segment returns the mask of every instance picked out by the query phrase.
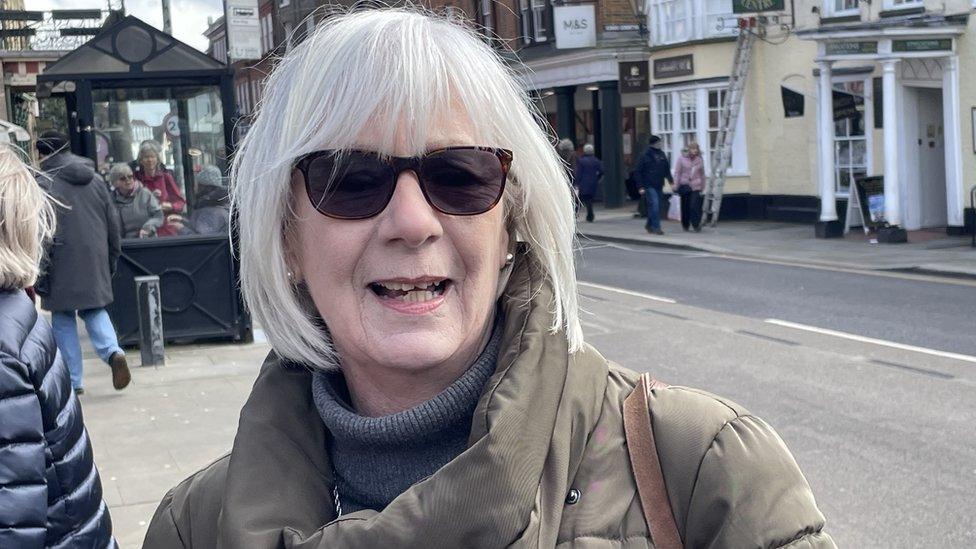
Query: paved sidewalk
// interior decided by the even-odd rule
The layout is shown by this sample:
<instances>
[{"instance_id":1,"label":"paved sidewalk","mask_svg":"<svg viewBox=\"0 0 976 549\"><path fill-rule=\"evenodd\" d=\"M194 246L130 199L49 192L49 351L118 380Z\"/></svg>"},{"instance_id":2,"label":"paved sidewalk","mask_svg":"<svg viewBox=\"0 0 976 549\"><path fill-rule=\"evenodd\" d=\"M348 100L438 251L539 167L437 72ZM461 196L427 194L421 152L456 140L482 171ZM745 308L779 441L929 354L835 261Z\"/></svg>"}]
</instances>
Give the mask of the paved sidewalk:
<instances>
[{"instance_id":1,"label":"paved sidewalk","mask_svg":"<svg viewBox=\"0 0 976 549\"><path fill-rule=\"evenodd\" d=\"M645 220L632 217L636 207L631 202L627 207L615 209L596 208L596 222L586 223L580 214L579 232L583 241L590 239L687 249L740 257L819 266L865 270L911 271L947 276L976 277L976 249L970 246L970 237L949 236L942 230L910 231L908 244L875 244L857 228L842 239L815 239L813 225L764 221L720 221L716 228L704 227L701 233L684 232L678 222L662 220L663 236L650 235L644 229Z\"/></svg>"},{"instance_id":2,"label":"paved sidewalk","mask_svg":"<svg viewBox=\"0 0 976 549\"><path fill-rule=\"evenodd\" d=\"M133 378L130 386L122 391L113 391L109 368L94 356L85 335L81 334L85 347L85 394L80 397L86 425L92 442L95 461L101 476L105 500L112 516L114 533L123 549L141 547L148 525L160 500L171 487L230 450L237 427L239 414L269 348L266 343L171 346L166 349L166 365L158 368L139 367L139 350L127 350Z\"/></svg>"}]
</instances>

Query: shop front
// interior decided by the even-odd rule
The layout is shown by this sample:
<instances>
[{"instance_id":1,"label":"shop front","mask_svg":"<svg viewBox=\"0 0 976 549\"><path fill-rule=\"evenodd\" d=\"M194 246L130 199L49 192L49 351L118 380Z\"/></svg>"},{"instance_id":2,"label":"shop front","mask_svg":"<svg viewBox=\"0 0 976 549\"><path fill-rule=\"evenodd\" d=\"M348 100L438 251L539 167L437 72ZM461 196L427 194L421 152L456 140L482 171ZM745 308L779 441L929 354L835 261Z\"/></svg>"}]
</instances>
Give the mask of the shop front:
<instances>
[{"instance_id":1,"label":"shop front","mask_svg":"<svg viewBox=\"0 0 976 549\"><path fill-rule=\"evenodd\" d=\"M123 235L123 252L113 283L116 301L108 308L124 345L138 342L138 330L135 277L155 274L160 280L165 338L170 341L187 341L204 338L250 338L250 325L237 288L237 268L231 252L227 180L228 158L232 151L233 72L222 64L133 17L126 17L48 67L38 78L41 118L69 134L72 152L92 159L98 172L110 182L110 175L128 167L143 187L155 195L164 215L161 223L148 230Z\"/></svg>"},{"instance_id":2,"label":"shop front","mask_svg":"<svg viewBox=\"0 0 976 549\"><path fill-rule=\"evenodd\" d=\"M597 198L603 200L608 207L617 207L625 203L624 180L646 146L650 133L650 117L648 100L649 72L646 53L637 48L628 51L596 48L535 60L526 60L528 72L525 78L530 84L532 93L540 100L540 107L560 139L567 138L572 140L580 155L584 144L593 144L597 155L604 163L605 173Z\"/></svg>"},{"instance_id":3,"label":"shop front","mask_svg":"<svg viewBox=\"0 0 976 549\"><path fill-rule=\"evenodd\" d=\"M864 24L806 33L803 37L817 41L818 163L821 204L818 236L842 236L845 227L863 222L850 207L846 216L838 216L838 200L863 202L866 198L854 190L864 176L883 176L883 198L876 196L871 205L876 218L887 230L879 232L879 240L903 241L906 231L943 227L950 233L961 233L965 224L965 181L963 165L971 144L964 143L962 114L973 98L961 99L960 72L960 48L971 47L965 40L967 18L949 18L934 15L915 19L911 25L894 23Z\"/></svg>"}]
</instances>

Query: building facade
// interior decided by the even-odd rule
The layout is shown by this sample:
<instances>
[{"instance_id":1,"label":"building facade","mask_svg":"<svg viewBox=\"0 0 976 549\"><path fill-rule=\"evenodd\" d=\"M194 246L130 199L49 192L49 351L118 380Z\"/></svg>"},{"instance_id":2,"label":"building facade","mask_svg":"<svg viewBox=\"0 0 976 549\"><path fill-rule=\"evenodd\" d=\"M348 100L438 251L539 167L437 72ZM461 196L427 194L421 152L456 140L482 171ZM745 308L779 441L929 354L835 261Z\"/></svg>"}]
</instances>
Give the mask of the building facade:
<instances>
[{"instance_id":1,"label":"building facade","mask_svg":"<svg viewBox=\"0 0 976 549\"><path fill-rule=\"evenodd\" d=\"M823 4L808 2L806 10L798 8L797 34L816 47L806 64L808 72L816 78L818 154L817 184L821 199L819 218L823 224L842 225L846 217L836 206L847 196L855 175L883 175L883 199L877 203L877 212L889 224L909 230L946 227L949 233L960 233L973 226L973 208L967 201L976 174L976 82L964 76L976 73L976 40L972 18L973 4L968 0L883 0L869 4L845 0L824 0Z\"/></svg>"}]
</instances>

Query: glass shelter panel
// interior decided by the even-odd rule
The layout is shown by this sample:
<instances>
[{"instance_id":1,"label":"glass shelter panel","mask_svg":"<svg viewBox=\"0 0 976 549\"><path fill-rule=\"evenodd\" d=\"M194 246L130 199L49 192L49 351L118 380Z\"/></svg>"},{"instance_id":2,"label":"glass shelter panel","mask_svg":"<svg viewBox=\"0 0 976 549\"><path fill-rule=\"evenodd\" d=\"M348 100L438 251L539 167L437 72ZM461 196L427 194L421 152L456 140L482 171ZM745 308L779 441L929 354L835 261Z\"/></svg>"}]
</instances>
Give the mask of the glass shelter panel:
<instances>
[{"instance_id":1,"label":"glass shelter panel","mask_svg":"<svg viewBox=\"0 0 976 549\"><path fill-rule=\"evenodd\" d=\"M216 86L133 88L93 90L96 166L112 190L113 200L121 218L123 238L169 237L202 234L227 234L229 222L226 178L227 161L223 119L219 90Z\"/></svg>"}]
</instances>

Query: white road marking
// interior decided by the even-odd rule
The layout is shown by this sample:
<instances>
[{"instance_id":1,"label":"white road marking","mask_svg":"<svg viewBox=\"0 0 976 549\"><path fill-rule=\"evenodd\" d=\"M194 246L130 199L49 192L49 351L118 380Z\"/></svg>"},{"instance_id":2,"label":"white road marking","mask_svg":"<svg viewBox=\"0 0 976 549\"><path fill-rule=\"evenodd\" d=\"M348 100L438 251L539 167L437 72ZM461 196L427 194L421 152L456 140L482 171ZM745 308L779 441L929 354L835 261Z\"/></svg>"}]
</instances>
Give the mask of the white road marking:
<instances>
[{"instance_id":1,"label":"white road marking","mask_svg":"<svg viewBox=\"0 0 976 549\"><path fill-rule=\"evenodd\" d=\"M842 338L850 340L914 352L945 358L963 361L967 362L976 363L976 356L943 351L873 338L827 329L775 319L766 319L765 322L775 325Z\"/></svg>"},{"instance_id":2,"label":"white road marking","mask_svg":"<svg viewBox=\"0 0 976 549\"><path fill-rule=\"evenodd\" d=\"M677 302L673 299L667 298L639 292L588 282L579 281L578 285L586 287L589 287L603 290L631 296L666 303L674 304Z\"/></svg>"}]
</instances>

